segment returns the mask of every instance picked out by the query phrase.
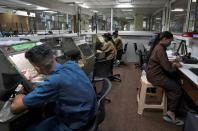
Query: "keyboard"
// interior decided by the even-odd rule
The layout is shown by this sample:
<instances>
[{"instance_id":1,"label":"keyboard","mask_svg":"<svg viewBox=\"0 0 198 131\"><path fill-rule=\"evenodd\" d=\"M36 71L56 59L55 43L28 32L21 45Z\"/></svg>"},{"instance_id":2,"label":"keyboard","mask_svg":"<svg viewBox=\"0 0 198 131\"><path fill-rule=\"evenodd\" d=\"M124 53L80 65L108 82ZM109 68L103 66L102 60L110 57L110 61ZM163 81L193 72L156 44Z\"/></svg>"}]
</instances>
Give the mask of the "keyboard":
<instances>
[{"instance_id":1,"label":"keyboard","mask_svg":"<svg viewBox=\"0 0 198 131\"><path fill-rule=\"evenodd\" d=\"M194 58L192 58L182 57L182 59L183 63L188 64L198 64L198 60Z\"/></svg>"},{"instance_id":2,"label":"keyboard","mask_svg":"<svg viewBox=\"0 0 198 131\"><path fill-rule=\"evenodd\" d=\"M194 73L194 74L198 76L198 68L190 68L189 70Z\"/></svg>"}]
</instances>

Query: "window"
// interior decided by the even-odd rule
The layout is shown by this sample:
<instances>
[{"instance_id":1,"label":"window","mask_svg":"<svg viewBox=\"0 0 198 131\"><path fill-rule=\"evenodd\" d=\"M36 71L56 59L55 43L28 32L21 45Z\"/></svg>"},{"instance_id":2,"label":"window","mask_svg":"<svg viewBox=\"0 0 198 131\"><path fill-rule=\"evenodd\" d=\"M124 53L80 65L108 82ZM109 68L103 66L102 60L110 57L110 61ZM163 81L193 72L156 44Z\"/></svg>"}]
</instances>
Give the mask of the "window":
<instances>
[{"instance_id":1,"label":"window","mask_svg":"<svg viewBox=\"0 0 198 131\"><path fill-rule=\"evenodd\" d=\"M194 0L192 0L190 13L188 27L188 32L190 32L194 31L195 19L195 15L196 5L196 1Z\"/></svg>"},{"instance_id":2,"label":"window","mask_svg":"<svg viewBox=\"0 0 198 131\"><path fill-rule=\"evenodd\" d=\"M114 30L118 29L116 30L129 31L134 30L134 18L132 13L133 11L133 9L129 9L123 8L124 9L117 8L119 9L113 9L113 30Z\"/></svg>"},{"instance_id":3,"label":"window","mask_svg":"<svg viewBox=\"0 0 198 131\"><path fill-rule=\"evenodd\" d=\"M171 8L170 23L170 31L174 33L183 33L181 32L185 31L185 26L187 13L188 1L189 0L176 0L173 4L172 2Z\"/></svg>"},{"instance_id":4,"label":"window","mask_svg":"<svg viewBox=\"0 0 198 131\"><path fill-rule=\"evenodd\" d=\"M162 30L162 14L163 14L161 10L160 12L153 16L152 19L152 30L154 31L161 32Z\"/></svg>"}]
</instances>

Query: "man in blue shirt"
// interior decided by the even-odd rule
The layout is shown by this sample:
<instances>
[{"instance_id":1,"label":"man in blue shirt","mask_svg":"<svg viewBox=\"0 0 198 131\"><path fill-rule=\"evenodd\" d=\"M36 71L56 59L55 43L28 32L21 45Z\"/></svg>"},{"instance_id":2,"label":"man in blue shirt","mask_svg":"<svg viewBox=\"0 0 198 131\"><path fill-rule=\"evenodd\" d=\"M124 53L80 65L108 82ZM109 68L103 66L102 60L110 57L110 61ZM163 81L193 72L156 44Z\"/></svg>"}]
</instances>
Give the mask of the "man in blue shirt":
<instances>
[{"instance_id":1,"label":"man in blue shirt","mask_svg":"<svg viewBox=\"0 0 198 131\"><path fill-rule=\"evenodd\" d=\"M74 61L69 61L62 65L57 63L54 57L51 49L45 45L40 45L33 48L26 52L25 56L40 74L48 75L48 77L36 87L35 87L33 91L26 95L22 94L16 95L11 105L11 111L14 113L19 113L27 109L31 110L32 109L39 108L45 105L50 102L56 102L54 111L55 115L46 119L45 119L31 129L31 130L36 131L72 131L76 130L80 131L93 119L95 115L96 103L96 97L95 92L90 81L86 75Z\"/></svg>"}]
</instances>

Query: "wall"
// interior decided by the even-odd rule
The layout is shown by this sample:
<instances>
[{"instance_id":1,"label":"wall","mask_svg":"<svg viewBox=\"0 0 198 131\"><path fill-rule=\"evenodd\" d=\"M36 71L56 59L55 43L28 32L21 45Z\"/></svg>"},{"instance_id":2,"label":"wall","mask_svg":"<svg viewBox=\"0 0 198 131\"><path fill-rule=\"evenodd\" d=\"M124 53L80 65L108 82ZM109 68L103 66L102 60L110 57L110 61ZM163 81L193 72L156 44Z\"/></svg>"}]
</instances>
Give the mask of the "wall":
<instances>
[{"instance_id":1,"label":"wall","mask_svg":"<svg viewBox=\"0 0 198 131\"><path fill-rule=\"evenodd\" d=\"M23 32L28 32L28 17L26 16L19 16L15 15L12 13L0 13L0 19L1 17L0 23L2 27L5 31L10 31L11 28L11 31L17 30L17 27L16 22L18 25L18 31L20 32L22 31L21 27L21 23L23 27Z\"/></svg>"},{"instance_id":2,"label":"wall","mask_svg":"<svg viewBox=\"0 0 198 131\"><path fill-rule=\"evenodd\" d=\"M134 45L134 43L137 43L137 46L138 50L142 50L143 51L145 46L146 47L147 47L150 39L152 37L150 36L123 36L125 35L121 36L123 40L123 44L129 43L128 44L126 55L127 54L126 62L137 62L139 61L139 57L138 56L135 52Z\"/></svg>"}]
</instances>

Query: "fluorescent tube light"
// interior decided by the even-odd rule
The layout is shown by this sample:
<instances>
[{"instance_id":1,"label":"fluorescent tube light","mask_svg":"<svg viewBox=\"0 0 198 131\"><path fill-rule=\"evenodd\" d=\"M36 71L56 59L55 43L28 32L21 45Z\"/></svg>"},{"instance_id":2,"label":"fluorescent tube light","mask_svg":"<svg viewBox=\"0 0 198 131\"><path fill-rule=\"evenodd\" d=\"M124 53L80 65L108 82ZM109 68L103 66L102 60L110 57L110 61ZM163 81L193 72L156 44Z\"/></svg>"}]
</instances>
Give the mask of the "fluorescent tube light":
<instances>
[{"instance_id":1,"label":"fluorescent tube light","mask_svg":"<svg viewBox=\"0 0 198 131\"><path fill-rule=\"evenodd\" d=\"M48 8L40 6L37 6L36 10L48 10Z\"/></svg>"},{"instance_id":2,"label":"fluorescent tube light","mask_svg":"<svg viewBox=\"0 0 198 131\"><path fill-rule=\"evenodd\" d=\"M158 17L154 19L158 20L162 20L161 19L160 17Z\"/></svg>"},{"instance_id":3,"label":"fluorescent tube light","mask_svg":"<svg viewBox=\"0 0 198 131\"><path fill-rule=\"evenodd\" d=\"M29 6L33 4L28 3L24 4L27 5Z\"/></svg>"},{"instance_id":4,"label":"fluorescent tube light","mask_svg":"<svg viewBox=\"0 0 198 131\"><path fill-rule=\"evenodd\" d=\"M182 8L174 8L176 9L170 11L174 12L183 12L185 10Z\"/></svg>"},{"instance_id":5,"label":"fluorescent tube light","mask_svg":"<svg viewBox=\"0 0 198 131\"><path fill-rule=\"evenodd\" d=\"M91 10L95 13L99 12L96 10L95 10Z\"/></svg>"},{"instance_id":6,"label":"fluorescent tube light","mask_svg":"<svg viewBox=\"0 0 198 131\"><path fill-rule=\"evenodd\" d=\"M132 1L130 0L118 0L119 3L130 3Z\"/></svg>"},{"instance_id":7,"label":"fluorescent tube light","mask_svg":"<svg viewBox=\"0 0 198 131\"><path fill-rule=\"evenodd\" d=\"M50 11L42 11L47 13L54 14L58 12L52 11L48 10Z\"/></svg>"},{"instance_id":8,"label":"fluorescent tube light","mask_svg":"<svg viewBox=\"0 0 198 131\"><path fill-rule=\"evenodd\" d=\"M79 4L80 7L85 8L91 8L85 4Z\"/></svg>"},{"instance_id":9,"label":"fluorescent tube light","mask_svg":"<svg viewBox=\"0 0 198 131\"><path fill-rule=\"evenodd\" d=\"M119 4L114 7L118 8L130 8L134 7L134 6L128 3L126 4Z\"/></svg>"},{"instance_id":10,"label":"fluorescent tube light","mask_svg":"<svg viewBox=\"0 0 198 131\"><path fill-rule=\"evenodd\" d=\"M74 3L79 4L83 2L81 2L77 1Z\"/></svg>"},{"instance_id":11,"label":"fluorescent tube light","mask_svg":"<svg viewBox=\"0 0 198 131\"><path fill-rule=\"evenodd\" d=\"M31 11L29 15L28 14L26 11L18 11L14 10L13 12L17 15L21 16L25 16L34 17L36 16L35 13L31 13Z\"/></svg>"},{"instance_id":12,"label":"fluorescent tube light","mask_svg":"<svg viewBox=\"0 0 198 131\"><path fill-rule=\"evenodd\" d=\"M196 2L196 0L192 0L192 2Z\"/></svg>"}]
</instances>

